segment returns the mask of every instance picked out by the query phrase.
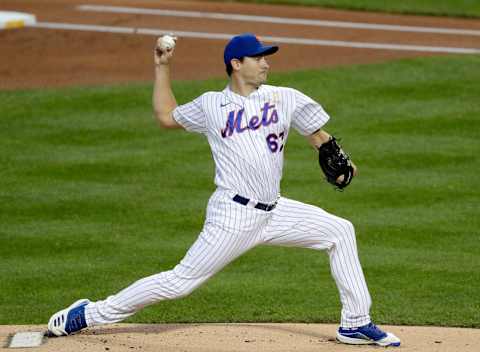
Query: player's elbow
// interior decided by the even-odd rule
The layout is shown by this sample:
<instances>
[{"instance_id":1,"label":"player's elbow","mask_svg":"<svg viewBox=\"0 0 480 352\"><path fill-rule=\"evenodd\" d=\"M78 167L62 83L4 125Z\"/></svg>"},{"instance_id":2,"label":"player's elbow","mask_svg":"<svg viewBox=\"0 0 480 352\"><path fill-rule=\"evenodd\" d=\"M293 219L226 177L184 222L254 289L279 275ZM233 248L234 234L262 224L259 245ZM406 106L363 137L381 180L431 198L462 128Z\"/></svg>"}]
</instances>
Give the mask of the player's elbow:
<instances>
[{"instance_id":1,"label":"player's elbow","mask_svg":"<svg viewBox=\"0 0 480 352\"><path fill-rule=\"evenodd\" d=\"M157 111L156 110L154 114L156 120L161 128L170 129L175 128L179 128L180 126L173 118L172 112L168 113Z\"/></svg>"}]
</instances>

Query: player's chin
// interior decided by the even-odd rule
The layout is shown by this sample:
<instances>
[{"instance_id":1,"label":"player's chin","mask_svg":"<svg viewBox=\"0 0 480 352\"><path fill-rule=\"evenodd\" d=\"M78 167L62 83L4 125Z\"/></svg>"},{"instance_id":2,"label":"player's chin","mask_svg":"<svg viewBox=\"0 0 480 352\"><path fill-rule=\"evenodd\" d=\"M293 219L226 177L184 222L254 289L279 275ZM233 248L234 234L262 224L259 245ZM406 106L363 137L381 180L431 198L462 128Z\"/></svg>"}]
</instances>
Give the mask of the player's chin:
<instances>
[{"instance_id":1,"label":"player's chin","mask_svg":"<svg viewBox=\"0 0 480 352\"><path fill-rule=\"evenodd\" d=\"M266 83L267 79L267 73L264 73L260 74L258 78L259 84L263 84Z\"/></svg>"}]
</instances>

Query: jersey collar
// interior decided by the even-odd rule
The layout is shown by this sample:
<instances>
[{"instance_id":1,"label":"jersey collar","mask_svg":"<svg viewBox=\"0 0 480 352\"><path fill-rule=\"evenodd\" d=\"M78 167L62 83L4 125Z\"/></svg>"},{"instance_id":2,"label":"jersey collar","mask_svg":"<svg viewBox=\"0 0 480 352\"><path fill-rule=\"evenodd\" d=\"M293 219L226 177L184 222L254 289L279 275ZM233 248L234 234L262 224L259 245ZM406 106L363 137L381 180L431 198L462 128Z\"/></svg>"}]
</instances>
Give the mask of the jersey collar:
<instances>
[{"instance_id":1,"label":"jersey collar","mask_svg":"<svg viewBox=\"0 0 480 352\"><path fill-rule=\"evenodd\" d=\"M263 85L260 86L257 90L252 92L249 96L245 97L234 92L230 89L230 85L227 85L225 89L221 92L224 94L224 103L232 103L237 105L241 107L244 107L246 100L250 99L253 97L257 97L259 93L261 93L264 89Z\"/></svg>"}]
</instances>

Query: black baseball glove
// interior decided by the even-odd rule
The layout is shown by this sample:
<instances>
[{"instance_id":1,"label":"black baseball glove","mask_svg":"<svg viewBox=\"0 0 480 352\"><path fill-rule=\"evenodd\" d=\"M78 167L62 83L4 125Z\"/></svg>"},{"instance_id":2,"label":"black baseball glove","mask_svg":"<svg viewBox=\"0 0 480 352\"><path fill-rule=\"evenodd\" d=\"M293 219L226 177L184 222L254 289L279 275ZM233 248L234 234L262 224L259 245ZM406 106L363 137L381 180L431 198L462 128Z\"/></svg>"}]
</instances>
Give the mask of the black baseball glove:
<instances>
[{"instance_id":1,"label":"black baseball glove","mask_svg":"<svg viewBox=\"0 0 480 352\"><path fill-rule=\"evenodd\" d=\"M345 187L349 185L353 177L354 170L348 155L340 147L335 137L331 136L328 142L323 143L319 148L319 163L322 170L326 177L326 180L340 190L344 189ZM344 176L342 182L337 182L337 179L342 175Z\"/></svg>"}]
</instances>

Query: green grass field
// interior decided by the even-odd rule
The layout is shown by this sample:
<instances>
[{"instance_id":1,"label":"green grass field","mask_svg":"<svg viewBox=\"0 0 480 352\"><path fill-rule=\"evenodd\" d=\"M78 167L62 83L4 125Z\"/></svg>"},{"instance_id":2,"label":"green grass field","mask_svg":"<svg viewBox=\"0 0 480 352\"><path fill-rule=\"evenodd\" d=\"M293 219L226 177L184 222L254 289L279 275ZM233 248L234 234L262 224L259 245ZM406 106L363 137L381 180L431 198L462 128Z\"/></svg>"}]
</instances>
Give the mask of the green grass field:
<instances>
[{"instance_id":1,"label":"green grass field","mask_svg":"<svg viewBox=\"0 0 480 352\"><path fill-rule=\"evenodd\" d=\"M239 2L298 5L311 6L316 6L352 10L375 11L407 14L420 15L451 16L479 18L480 16L480 2L476 0L404 0L400 1L370 0L233 0Z\"/></svg>"},{"instance_id":2,"label":"green grass field","mask_svg":"<svg viewBox=\"0 0 480 352\"><path fill-rule=\"evenodd\" d=\"M151 113L151 84L128 86L35 91L0 92L0 324L46 323L51 314L79 298L102 299L140 278L172 267L180 260L201 229L206 202L214 187L212 180L214 171L208 144L200 135L157 129ZM391 63L272 75L270 83L296 87L321 102L333 118L325 129L341 138L361 172L346 192L337 192L324 182L313 151L297 133L292 133L288 143L282 189L285 196L311 203L351 220L356 225L360 255L373 299L372 316L379 323L480 327L480 252L478 208L480 193L478 181L480 146L480 56L454 56L395 61ZM247 253L186 299L160 303L137 314L129 322L225 322L263 321L338 322L340 302L330 273L326 253L306 250L261 247ZM208 89L223 89L224 79L199 82L177 82L174 86L178 101L185 102Z\"/></svg>"}]
</instances>

